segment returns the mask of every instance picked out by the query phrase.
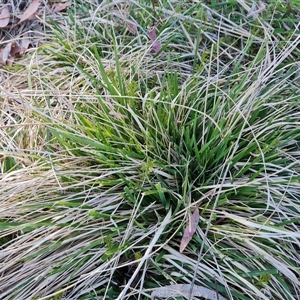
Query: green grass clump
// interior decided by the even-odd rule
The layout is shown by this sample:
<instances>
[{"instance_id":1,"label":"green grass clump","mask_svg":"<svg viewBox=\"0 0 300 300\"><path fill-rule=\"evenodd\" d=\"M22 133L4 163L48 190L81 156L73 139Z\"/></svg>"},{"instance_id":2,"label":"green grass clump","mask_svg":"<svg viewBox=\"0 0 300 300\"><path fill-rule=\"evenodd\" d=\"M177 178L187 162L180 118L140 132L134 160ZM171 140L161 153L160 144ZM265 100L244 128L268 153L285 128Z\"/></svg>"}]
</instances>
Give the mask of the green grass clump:
<instances>
[{"instance_id":1,"label":"green grass clump","mask_svg":"<svg viewBox=\"0 0 300 300\"><path fill-rule=\"evenodd\" d=\"M191 3L160 1L155 4L155 13L150 2L116 3L105 0L96 8L82 0L68 10L68 17L60 23L48 22L50 42L41 46L28 63L24 62L18 72L28 72L22 108L15 120L7 119L3 133L4 141L1 159L0 210L0 243L1 299L149 299L154 288L177 283L190 283L205 286L229 299L299 299L299 286L300 157L299 38L293 15L299 15L299 7L295 4L286 12L279 1L263 7L249 1L239 5L238 1ZM195 235L182 254L178 247L191 213L197 206L200 212L200 221ZM154 22L157 28L157 38L162 50L154 52L147 31ZM287 32L277 32L282 25Z\"/></svg>"}]
</instances>

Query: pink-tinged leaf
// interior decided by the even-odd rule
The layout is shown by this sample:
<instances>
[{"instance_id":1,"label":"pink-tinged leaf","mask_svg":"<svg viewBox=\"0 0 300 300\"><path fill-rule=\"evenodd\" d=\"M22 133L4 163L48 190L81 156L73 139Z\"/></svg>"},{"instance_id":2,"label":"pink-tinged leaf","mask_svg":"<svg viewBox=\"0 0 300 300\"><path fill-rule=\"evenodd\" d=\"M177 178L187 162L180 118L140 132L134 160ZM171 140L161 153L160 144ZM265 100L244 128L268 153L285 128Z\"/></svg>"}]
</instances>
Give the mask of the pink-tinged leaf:
<instances>
[{"instance_id":1,"label":"pink-tinged leaf","mask_svg":"<svg viewBox=\"0 0 300 300\"><path fill-rule=\"evenodd\" d=\"M33 0L26 10L25 11L21 16L19 16L17 17L21 19L20 20L17 24L19 24L24 21L29 19L34 16L34 15L38 9L40 5L40 0Z\"/></svg>"},{"instance_id":2,"label":"pink-tinged leaf","mask_svg":"<svg viewBox=\"0 0 300 300\"><path fill-rule=\"evenodd\" d=\"M148 34L151 41L154 42L156 39L156 27L154 26L149 30Z\"/></svg>"},{"instance_id":3,"label":"pink-tinged leaf","mask_svg":"<svg viewBox=\"0 0 300 300\"><path fill-rule=\"evenodd\" d=\"M68 1L64 3L57 3L53 9L53 12L56 13L64 10L70 6L71 6L72 2L71 4L71 1Z\"/></svg>"},{"instance_id":4,"label":"pink-tinged leaf","mask_svg":"<svg viewBox=\"0 0 300 300\"><path fill-rule=\"evenodd\" d=\"M22 49L16 42L13 42L11 46L10 55L10 56L14 57L20 53Z\"/></svg>"},{"instance_id":5,"label":"pink-tinged leaf","mask_svg":"<svg viewBox=\"0 0 300 300\"><path fill-rule=\"evenodd\" d=\"M1 57L0 58L2 63L5 65L10 55L12 44L12 42L8 43L5 47L6 48L1 49L1 55L0 53Z\"/></svg>"},{"instance_id":6,"label":"pink-tinged leaf","mask_svg":"<svg viewBox=\"0 0 300 300\"><path fill-rule=\"evenodd\" d=\"M183 236L181 241L180 248L180 253L182 253L187 246L188 244L191 240L193 236L196 231L197 226L199 221L199 212L198 208L196 208L189 220L189 223L187 227L185 228Z\"/></svg>"},{"instance_id":7,"label":"pink-tinged leaf","mask_svg":"<svg viewBox=\"0 0 300 300\"><path fill-rule=\"evenodd\" d=\"M132 34L136 35L138 33L137 26L134 22L130 21L127 21L126 24L128 29Z\"/></svg>"},{"instance_id":8,"label":"pink-tinged leaf","mask_svg":"<svg viewBox=\"0 0 300 300\"><path fill-rule=\"evenodd\" d=\"M14 57L10 56L7 60L6 63L8 66L12 66L14 62Z\"/></svg>"},{"instance_id":9,"label":"pink-tinged leaf","mask_svg":"<svg viewBox=\"0 0 300 300\"><path fill-rule=\"evenodd\" d=\"M153 43L152 48L155 52L158 52L161 48L161 44L157 41L156 36L156 27L154 26L149 30L148 34L150 39Z\"/></svg>"},{"instance_id":10,"label":"pink-tinged leaf","mask_svg":"<svg viewBox=\"0 0 300 300\"><path fill-rule=\"evenodd\" d=\"M152 46L152 48L155 52L159 52L161 48L161 44L157 41L155 41Z\"/></svg>"},{"instance_id":11,"label":"pink-tinged leaf","mask_svg":"<svg viewBox=\"0 0 300 300\"><path fill-rule=\"evenodd\" d=\"M20 53L22 49L15 41L8 43L5 47L0 50L0 65L6 65L11 66L13 63L16 57Z\"/></svg>"},{"instance_id":12,"label":"pink-tinged leaf","mask_svg":"<svg viewBox=\"0 0 300 300\"><path fill-rule=\"evenodd\" d=\"M21 47L22 51L21 49L20 54L23 54L28 48L31 42L28 34L29 33L25 33L22 37L21 42Z\"/></svg>"},{"instance_id":13,"label":"pink-tinged leaf","mask_svg":"<svg viewBox=\"0 0 300 300\"><path fill-rule=\"evenodd\" d=\"M3 62L3 54L4 48L3 48L1 49L0 50L0 67L1 67L6 64Z\"/></svg>"},{"instance_id":14,"label":"pink-tinged leaf","mask_svg":"<svg viewBox=\"0 0 300 300\"><path fill-rule=\"evenodd\" d=\"M10 18L10 14L9 11L7 7L4 7L1 12L0 17L0 28L3 28L7 26L9 22Z\"/></svg>"}]
</instances>

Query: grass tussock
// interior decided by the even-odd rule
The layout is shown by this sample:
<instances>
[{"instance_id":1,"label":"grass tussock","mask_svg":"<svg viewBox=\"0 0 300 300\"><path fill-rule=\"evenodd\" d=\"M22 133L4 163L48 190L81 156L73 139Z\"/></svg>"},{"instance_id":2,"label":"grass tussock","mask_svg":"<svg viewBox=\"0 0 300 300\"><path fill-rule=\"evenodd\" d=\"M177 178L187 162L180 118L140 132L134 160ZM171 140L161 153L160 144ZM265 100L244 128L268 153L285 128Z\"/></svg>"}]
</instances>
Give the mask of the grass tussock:
<instances>
[{"instance_id":1,"label":"grass tussock","mask_svg":"<svg viewBox=\"0 0 300 300\"><path fill-rule=\"evenodd\" d=\"M75 1L64 20L46 23L48 43L39 47L36 52L3 71L7 82L17 79L17 86L4 85L2 92L0 211L0 249L1 299L150 299L151 292L159 287L177 283L186 284L192 282L215 291L227 299L299 299L300 177L299 45L300 39L296 19L300 13L296 2L287 8L279 1L267 4L244 1L230 1L226 3L159 1L154 6L146 1L103 1L97 6L85 1ZM192 212L197 206L200 212L200 219L195 236L183 253L178 252L182 235ZM157 53L147 32L154 23L160 49Z\"/></svg>"}]
</instances>

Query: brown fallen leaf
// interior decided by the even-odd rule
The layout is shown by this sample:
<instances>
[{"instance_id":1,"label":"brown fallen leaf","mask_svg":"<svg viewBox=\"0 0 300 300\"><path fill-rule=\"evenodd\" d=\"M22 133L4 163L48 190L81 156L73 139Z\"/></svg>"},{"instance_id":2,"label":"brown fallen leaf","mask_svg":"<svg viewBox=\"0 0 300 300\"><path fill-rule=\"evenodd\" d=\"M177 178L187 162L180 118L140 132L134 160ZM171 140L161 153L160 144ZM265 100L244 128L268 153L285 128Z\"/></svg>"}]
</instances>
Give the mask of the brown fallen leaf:
<instances>
[{"instance_id":1,"label":"brown fallen leaf","mask_svg":"<svg viewBox=\"0 0 300 300\"><path fill-rule=\"evenodd\" d=\"M4 48L0 49L0 66L1 68L4 64L2 57L3 55Z\"/></svg>"},{"instance_id":2,"label":"brown fallen leaf","mask_svg":"<svg viewBox=\"0 0 300 300\"><path fill-rule=\"evenodd\" d=\"M196 231L197 226L199 221L199 211L197 207L189 219L189 223L188 225L185 229L181 242L180 247L180 253L182 253L187 246L188 244L191 240L193 236Z\"/></svg>"},{"instance_id":3,"label":"brown fallen leaf","mask_svg":"<svg viewBox=\"0 0 300 300\"><path fill-rule=\"evenodd\" d=\"M21 49L20 54L23 54L28 48L31 42L30 38L29 37L28 33L25 33L22 37L20 44L21 44Z\"/></svg>"},{"instance_id":4,"label":"brown fallen leaf","mask_svg":"<svg viewBox=\"0 0 300 300\"><path fill-rule=\"evenodd\" d=\"M54 5L53 12L56 13L64 10L70 6L71 6L72 2L70 1L69 1L62 3L58 3Z\"/></svg>"},{"instance_id":5,"label":"brown fallen leaf","mask_svg":"<svg viewBox=\"0 0 300 300\"><path fill-rule=\"evenodd\" d=\"M11 66L15 60L16 57L21 55L28 49L23 49L22 45L20 45L16 42L14 41L9 43L4 47L5 48L0 49L0 65L6 65Z\"/></svg>"},{"instance_id":6,"label":"brown fallen leaf","mask_svg":"<svg viewBox=\"0 0 300 300\"><path fill-rule=\"evenodd\" d=\"M5 46L5 47L0 50L0 60L1 64L6 65L8 59L10 55L12 44L12 42L11 42L9 43Z\"/></svg>"},{"instance_id":7,"label":"brown fallen leaf","mask_svg":"<svg viewBox=\"0 0 300 300\"><path fill-rule=\"evenodd\" d=\"M128 20L126 23L128 29L132 34L136 35L138 33L137 29L137 25L133 22Z\"/></svg>"},{"instance_id":8,"label":"brown fallen leaf","mask_svg":"<svg viewBox=\"0 0 300 300\"><path fill-rule=\"evenodd\" d=\"M156 26L153 26L148 32L149 37L152 42L153 42L152 47L152 48L155 52L159 52L159 51L161 48L161 44L157 41L156 32Z\"/></svg>"},{"instance_id":9,"label":"brown fallen leaf","mask_svg":"<svg viewBox=\"0 0 300 300\"><path fill-rule=\"evenodd\" d=\"M0 28L3 28L7 26L9 22L10 18L10 14L9 11L7 7L4 7L1 12L0 17Z\"/></svg>"},{"instance_id":10,"label":"brown fallen leaf","mask_svg":"<svg viewBox=\"0 0 300 300\"><path fill-rule=\"evenodd\" d=\"M15 42L13 42L11 46L10 55L11 57L15 57L16 55L20 54L20 53L22 50L21 46L20 46Z\"/></svg>"},{"instance_id":11,"label":"brown fallen leaf","mask_svg":"<svg viewBox=\"0 0 300 300\"><path fill-rule=\"evenodd\" d=\"M17 25L24 21L29 19L35 14L38 9L40 5L40 0L33 0L31 3L22 15L16 17L20 18L20 20L17 24Z\"/></svg>"},{"instance_id":12,"label":"brown fallen leaf","mask_svg":"<svg viewBox=\"0 0 300 300\"><path fill-rule=\"evenodd\" d=\"M7 59L6 64L8 66L12 66L14 62L14 57L11 56Z\"/></svg>"}]
</instances>

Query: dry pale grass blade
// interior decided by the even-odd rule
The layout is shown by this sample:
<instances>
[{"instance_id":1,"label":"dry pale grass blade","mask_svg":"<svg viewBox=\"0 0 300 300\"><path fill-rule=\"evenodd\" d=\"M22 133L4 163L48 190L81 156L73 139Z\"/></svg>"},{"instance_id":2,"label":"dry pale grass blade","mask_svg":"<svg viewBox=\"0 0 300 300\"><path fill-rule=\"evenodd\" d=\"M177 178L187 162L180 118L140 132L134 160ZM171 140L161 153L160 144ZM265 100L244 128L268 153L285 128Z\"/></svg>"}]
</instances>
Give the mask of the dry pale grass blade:
<instances>
[{"instance_id":1,"label":"dry pale grass blade","mask_svg":"<svg viewBox=\"0 0 300 300\"><path fill-rule=\"evenodd\" d=\"M171 210L170 210L162 222L159 226L153 238L148 246L144 256L143 256L139 262L138 266L135 271L131 278L121 292L118 297L117 300L122 300L130 286L133 281L137 275L141 267L142 267L146 260L147 260L151 257L152 253L151 253L153 248L156 244L160 236L163 232L170 221L171 219L172 214Z\"/></svg>"},{"instance_id":2,"label":"dry pale grass blade","mask_svg":"<svg viewBox=\"0 0 300 300\"><path fill-rule=\"evenodd\" d=\"M272 29L279 19L268 21L265 15L275 13L259 3L240 1L236 4L168 1L155 1L156 18L162 18L149 40L147 27L154 22L150 5L135 1L80 1L68 9L70 20L59 19L60 24L48 26L47 44L37 49L33 56L18 60L18 68L6 68L1 86L2 114L6 122L1 123L0 138L5 145L0 152L0 163L4 172L0 177L0 226L4 226L0 233L1 249L2 299L87 298L140 299L152 292L152 297L189 297L189 292L207 299L297 299L300 292L298 279L299 271L299 149L298 68L295 61L300 40L297 35L283 38ZM182 232L187 225L188 247L180 254ZM187 223L184 218L194 206L200 210ZM155 53L151 48L158 35L162 51ZM29 43L28 37L24 37L24 48Z\"/></svg>"}]
</instances>

